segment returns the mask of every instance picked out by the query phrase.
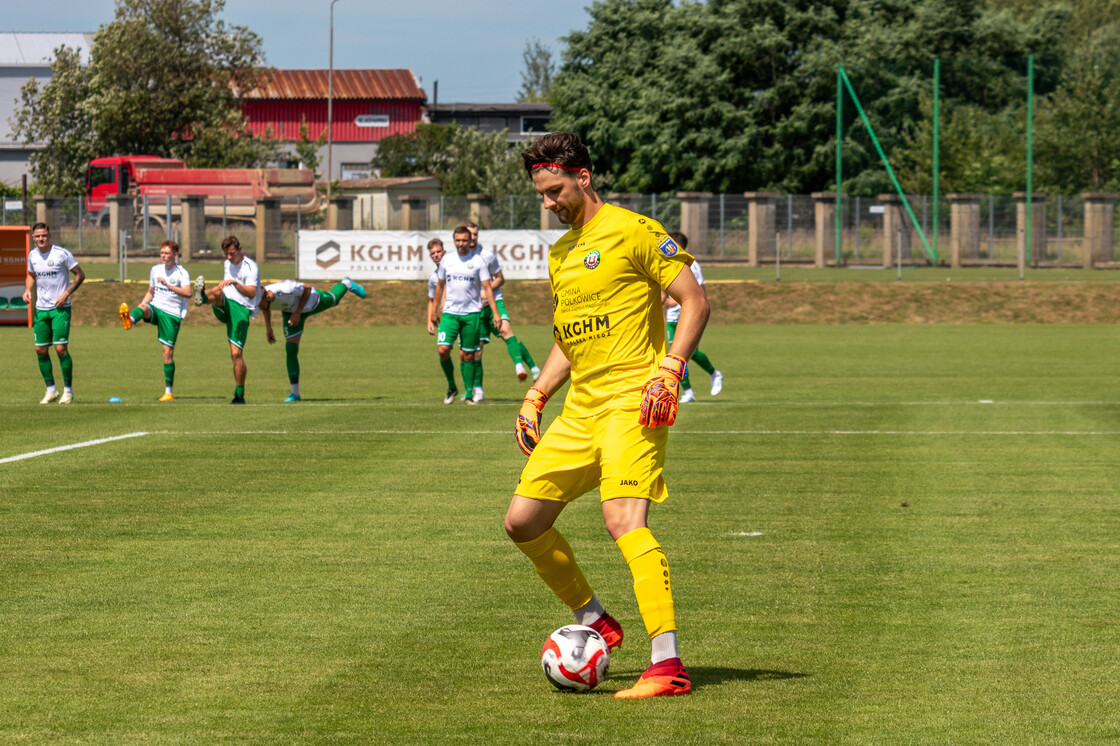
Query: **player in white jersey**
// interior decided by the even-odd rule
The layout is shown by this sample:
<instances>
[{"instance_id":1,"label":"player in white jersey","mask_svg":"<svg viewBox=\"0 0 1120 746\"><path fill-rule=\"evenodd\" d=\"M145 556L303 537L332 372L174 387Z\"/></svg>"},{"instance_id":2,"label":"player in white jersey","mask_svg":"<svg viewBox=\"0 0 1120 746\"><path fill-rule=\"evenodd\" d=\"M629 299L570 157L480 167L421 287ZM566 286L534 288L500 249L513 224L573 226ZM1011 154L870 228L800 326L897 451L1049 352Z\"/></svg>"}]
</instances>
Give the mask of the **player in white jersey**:
<instances>
[{"instance_id":1,"label":"player in white jersey","mask_svg":"<svg viewBox=\"0 0 1120 746\"><path fill-rule=\"evenodd\" d=\"M478 246L479 226L471 221L465 224L471 232L472 249L480 255L486 263L491 277L491 284L500 318L492 317L487 306L483 308L482 327L480 338L481 344L479 351L476 355L477 371L477 386L475 390L475 399L480 400L484 398L482 387L483 374L482 357L485 345L489 343L491 334L497 335L505 342L507 351L515 366L515 373L520 381L524 381L531 373L535 382L540 371L525 345L514 334L501 289L504 284L504 275L497 255L492 249Z\"/></svg>"},{"instance_id":2,"label":"player in white jersey","mask_svg":"<svg viewBox=\"0 0 1120 746\"><path fill-rule=\"evenodd\" d=\"M186 269L178 264L179 246L176 241L166 240L160 244L159 254L161 263L151 268L149 285L141 303L130 311L127 303L120 303L119 312L124 330L129 330L141 320L157 326L157 337L163 348L165 391L158 401L163 402L174 401L173 388L175 371L174 350L182 319L186 316L189 299L192 291L190 278Z\"/></svg>"},{"instance_id":3,"label":"player in white jersey","mask_svg":"<svg viewBox=\"0 0 1120 746\"><path fill-rule=\"evenodd\" d=\"M480 347L481 312L483 299L490 308L495 318L499 318L485 262L472 251L469 228L462 224L452 232L457 252L445 254L437 270L437 283L432 309L431 322L436 323L435 311L443 309L438 324L437 348L441 363L445 368L450 359L450 349L458 338L460 348L460 366L464 380L465 402L475 404L474 392L477 365L473 357ZM445 398L445 403L453 403L456 392L452 386Z\"/></svg>"},{"instance_id":4,"label":"player in white jersey","mask_svg":"<svg viewBox=\"0 0 1120 746\"><path fill-rule=\"evenodd\" d=\"M427 245L429 256L435 264L435 268L428 279L428 300L426 310L426 320L427 330L430 335L437 335L438 325L436 319L440 318L441 309L436 306L436 292L438 285L438 269L446 252L441 238L435 237L430 240ZM448 390L443 403L453 404L458 393L454 371L454 366L449 355L445 358L440 356L441 369L445 376L448 384Z\"/></svg>"},{"instance_id":5,"label":"player in white jersey","mask_svg":"<svg viewBox=\"0 0 1120 746\"><path fill-rule=\"evenodd\" d=\"M72 378L73 364L68 349L71 320L71 297L84 281L85 275L72 253L62 247L51 244L50 228L42 222L32 225L32 238L36 248L29 253L23 300L30 305L34 289L36 296L33 326L35 347L39 368L46 387L46 392L40 403L45 404L58 400L61 405L73 402ZM54 378L49 352L51 344L55 348L63 379L64 389L60 397ZM71 272L75 279L69 280Z\"/></svg>"},{"instance_id":6,"label":"player in white jersey","mask_svg":"<svg viewBox=\"0 0 1120 746\"><path fill-rule=\"evenodd\" d=\"M224 264L224 280L207 292L203 276L197 277L194 284L194 301L197 306L208 301L212 306L214 315L226 325L235 381L234 396L230 404L245 404L244 393L247 370L243 357L243 348L246 341L251 320L256 315L263 292L258 265L243 253L239 240L231 235L222 240L222 249L226 257Z\"/></svg>"},{"instance_id":7,"label":"player in white jersey","mask_svg":"<svg viewBox=\"0 0 1120 746\"><path fill-rule=\"evenodd\" d=\"M696 348L690 359L696 363L710 375L712 397L718 395L722 389L723 374L715 368L706 354ZM667 344L671 344L674 338L681 311L679 305L673 298L663 291L663 303L666 308L667 336ZM692 402L696 400L695 394L691 387L687 366L680 384L680 392L679 403ZM668 234L683 250L687 251L688 239L686 235L679 231L675 231ZM699 262L694 260L690 268L699 285L703 288L704 280Z\"/></svg>"},{"instance_id":8,"label":"player in white jersey","mask_svg":"<svg viewBox=\"0 0 1120 746\"><path fill-rule=\"evenodd\" d=\"M288 403L301 401L299 380L300 372L298 353L306 318L324 311L337 305L348 291L363 299L367 296L363 286L349 278L344 278L328 292L319 290L301 282L289 279L265 286L260 306L266 325L266 334L269 344L275 344L276 340L272 327L271 309L274 304L281 309L287 370L291 389L290 394L284 401Z\"/></svg>"}]
</instances>

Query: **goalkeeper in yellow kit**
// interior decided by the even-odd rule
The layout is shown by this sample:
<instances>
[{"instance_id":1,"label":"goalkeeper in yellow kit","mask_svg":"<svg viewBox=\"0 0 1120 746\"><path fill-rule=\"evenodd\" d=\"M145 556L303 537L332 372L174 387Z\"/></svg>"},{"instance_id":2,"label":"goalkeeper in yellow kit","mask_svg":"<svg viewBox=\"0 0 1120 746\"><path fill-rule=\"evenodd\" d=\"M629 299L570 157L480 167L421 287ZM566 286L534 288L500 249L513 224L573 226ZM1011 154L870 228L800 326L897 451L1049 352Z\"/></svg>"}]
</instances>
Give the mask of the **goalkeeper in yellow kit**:
<instances>
[{"instance_id":1,"label":"goalkeeper in yellow kit","mask_svg":"<svg viewBox=\"0 0 1120 746\"><path fill-rule=\"evenodd\" d=\"M616 693L617 698L639 698L690 693L690 678L679 657L668 561L646 523L650 502L662 502L668 495L662 475L668 432L676 416L678 383L706 325L710 307L691 271L683 271L693 258L678 247L656 221L601 201L592 184L592 164L587 149L574 133L555 132L538 139L523 154L524 165L546 207L571 228L549 251L549 272L554 304L554 345L534 387L527 393L516 423L517 442L529 458L505 518L505 530L553 592L573 610L577 622L597 629L613 649L622 644L622 627L603 608L575 560L572 549L553 524L567 503L598 486L605 525L631 570L638 607L652 643L651 664L634 686ZM671 350L666 355L661 304L662 287L681 305L681 315ZM562 411L542 438L538 427L545 402L570 378L572 382Z\"/></svg>"}]
</instances>

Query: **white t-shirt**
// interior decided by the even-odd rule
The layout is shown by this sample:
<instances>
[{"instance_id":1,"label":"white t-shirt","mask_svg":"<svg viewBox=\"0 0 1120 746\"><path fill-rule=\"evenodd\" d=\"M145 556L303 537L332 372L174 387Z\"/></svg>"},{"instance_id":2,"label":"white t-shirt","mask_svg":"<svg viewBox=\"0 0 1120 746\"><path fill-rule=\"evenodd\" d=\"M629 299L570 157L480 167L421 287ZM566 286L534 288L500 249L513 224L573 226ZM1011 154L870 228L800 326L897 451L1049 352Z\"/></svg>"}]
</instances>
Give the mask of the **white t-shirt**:
<instances>
[{"instance_id":1,"label":"white t-shirt","mask_svg":"<svg viewBox=\"0 0 1120 746\"><path fill-rule=\"evenodd\" d=\"M256 295L252 298L247 298L238 291L236 287L228 284L222 291L228 300L244 306L250 310L252 318L256 316L263 290L260 280L259 266L247 256L243 256L242 261L234 266L227 258L224 263L224 280L233 279L243 285L256 286Z\"/></svg>"},{"instance_id":2,"label":"white t-shirt","mask_svg":"<svg viewBox=\"0 0 1120 746\"><path fill-rule=\"evenodd\" d=\"M456 315L463 315L482 312L481 280L491 280L484 260L474 251L464 258L455 251L446 253L437 271L438 279L446 282L446 288L443 312Z\"/></svg>"},{"instance_id":3,"label":"white t-shirt","mask_svg":"<svg viewBox=\"0 0 1120 746\"><path fill-rule=\"evenodd\" d=\"M438 265L437 269L433 271L428 280L428 299L434 299L436 290L438 283Z\"/></svg>"},{"instance_id":4,"label":"white t-shirt","mask_svg":"<svg viewBox=\"0 0 1120 746\"><path fill-rule=\"evenodd\" d=\"M487 268L489 273L492 278L501 272L502 268L495 252L490 249L478 246L477 251L487 264ZM493 289L495 300L502 299L502 288Z\"/></svg>"},{"instance_id":5,"label":"white t-shirt","mask_svg":"<svg viewBox=\"0 0 1120 746\"><path fill-rule=\"evenodd\" d=\"M60 246L52 245L45 255L37 247L32 249L28 257L29 270L36 276L36 287L37 295L36 308L40 310L53 310L59 298L70 286L70 270L79 265L72 253ZM67 307L71 305L69 297L62 307Z\"/></svg>"},{"instance_id":6,"label":"white t-shirt","mask_svg":"<svg viewBox=\"0 0 1120 746\"><path fill-rule=\"evenodd\" d=\"M675 323L679 321L681 311L680 304L667 307L666 316L666 321L670 323ZM699 262L694 260L690 266L691 270L699 285L703 286L705 284Z\"/></svg>"},{"instance_id":7,"label":"white t-shirt","mask_svg":"<svg viewBox=\"0 0 1120 746\"><path fill-rule=\"evenodd\" d=\"M292 280L285 280L280 282L269 284L264 289L275 294L273 305L279 307L282 311L290 314L295 312L305 287L304 283ZM315 309L319 305L320 295L313 287L301 311L301 314Z\"/></svg>"},{"instance_id":8,"label":"white t-shirt","mask_svg":"<svg viewBox=\"0 0 1120 746\"><path fill-rule=\"evenodd\" d=\"M181 319L186 317L189 297L176 294L161 282L159 278L165 278L168 284L174 287L189 287L191 283L189 274L185 268L178 264L169 272L164 264L160 263L152 267L150 274L150 286L153 290L152 306Z\"/></svg>"}]
</instances>

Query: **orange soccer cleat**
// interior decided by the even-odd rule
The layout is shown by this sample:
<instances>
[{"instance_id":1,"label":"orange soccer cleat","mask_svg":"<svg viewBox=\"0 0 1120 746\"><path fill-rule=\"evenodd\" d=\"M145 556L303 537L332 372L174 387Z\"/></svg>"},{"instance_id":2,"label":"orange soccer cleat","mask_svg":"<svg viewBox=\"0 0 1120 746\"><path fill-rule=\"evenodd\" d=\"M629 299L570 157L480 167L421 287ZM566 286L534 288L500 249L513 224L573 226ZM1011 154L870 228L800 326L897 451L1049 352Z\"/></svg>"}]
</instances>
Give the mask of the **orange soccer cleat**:
<instances>
[{"instance_id":1,"label":"orange soccer cleat","mask_svg":"<svg viewBox=\"0 0 1120 746\"><path fill-rule=\"evenodd\" d=\"M615 698L626 699L681 695L691 693L691 687L689 675L679 658L672 658L661 662L651 664L639 679L633 687L615 693Z\"/></svg>"},{"instance_id":2,"label":"orange soccer cleat","mask_svg":"<svg viewBox=\"0 0 1120 746\"><path fill-rule=\"evenodd\" d=\"M119 315L121 319L124 330L130 330L132 326L132 322L129 313L129 308L127 303L121 303L119 307Z\"/></svg>"}]
</instances>

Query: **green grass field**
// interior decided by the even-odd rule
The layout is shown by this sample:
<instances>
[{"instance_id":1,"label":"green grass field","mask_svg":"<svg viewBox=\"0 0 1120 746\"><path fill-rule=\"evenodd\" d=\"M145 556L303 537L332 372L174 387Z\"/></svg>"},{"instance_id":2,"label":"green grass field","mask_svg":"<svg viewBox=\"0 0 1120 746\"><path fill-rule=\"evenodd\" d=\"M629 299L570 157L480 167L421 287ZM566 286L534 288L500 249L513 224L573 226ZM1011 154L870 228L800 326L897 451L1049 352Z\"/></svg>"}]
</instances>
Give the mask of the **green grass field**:
<instances>
[{"instance_id":1,"label":"green grass field","mask_svg":"<svg viewBox=\"0 0 1120 746\"><path fill-rule=\"evenodd\" d=\"M595 494L574 503L560 521L599 596L628 630L607 682L587 696L556 693L539 672L539 648L549 632L571 619L505 536L500 523L523 462L510 430L521 393L503 349L486 352L488 406L446 406L431 338L417 328L314 328L310 323L301 354L305 402L287 406L282 346L269 347L256 327L246 349L249 406L232 408L229 352L217 328L185 328L178 347L177 402L160 405L161 365L154 330L75 329L76 399L71 407L37 405L42 389L27 329L1 328L0 460L102 438L132 437L0 464L0 743L219 743L1066 744L1120 739L1120 627L1120 394L1120 339L1111 326L710 326L702 346L726 375L725 393L713 401L697 377L699 402L684 406L672 434L666 473L672 495L650 521L672 564L681 646L696 689L691 697L622 703L609 696L644 670L649 654L625 566L602 526ZM546 327L518 329L540 360L550 339Z\"/></svg>"}]
</instances>

